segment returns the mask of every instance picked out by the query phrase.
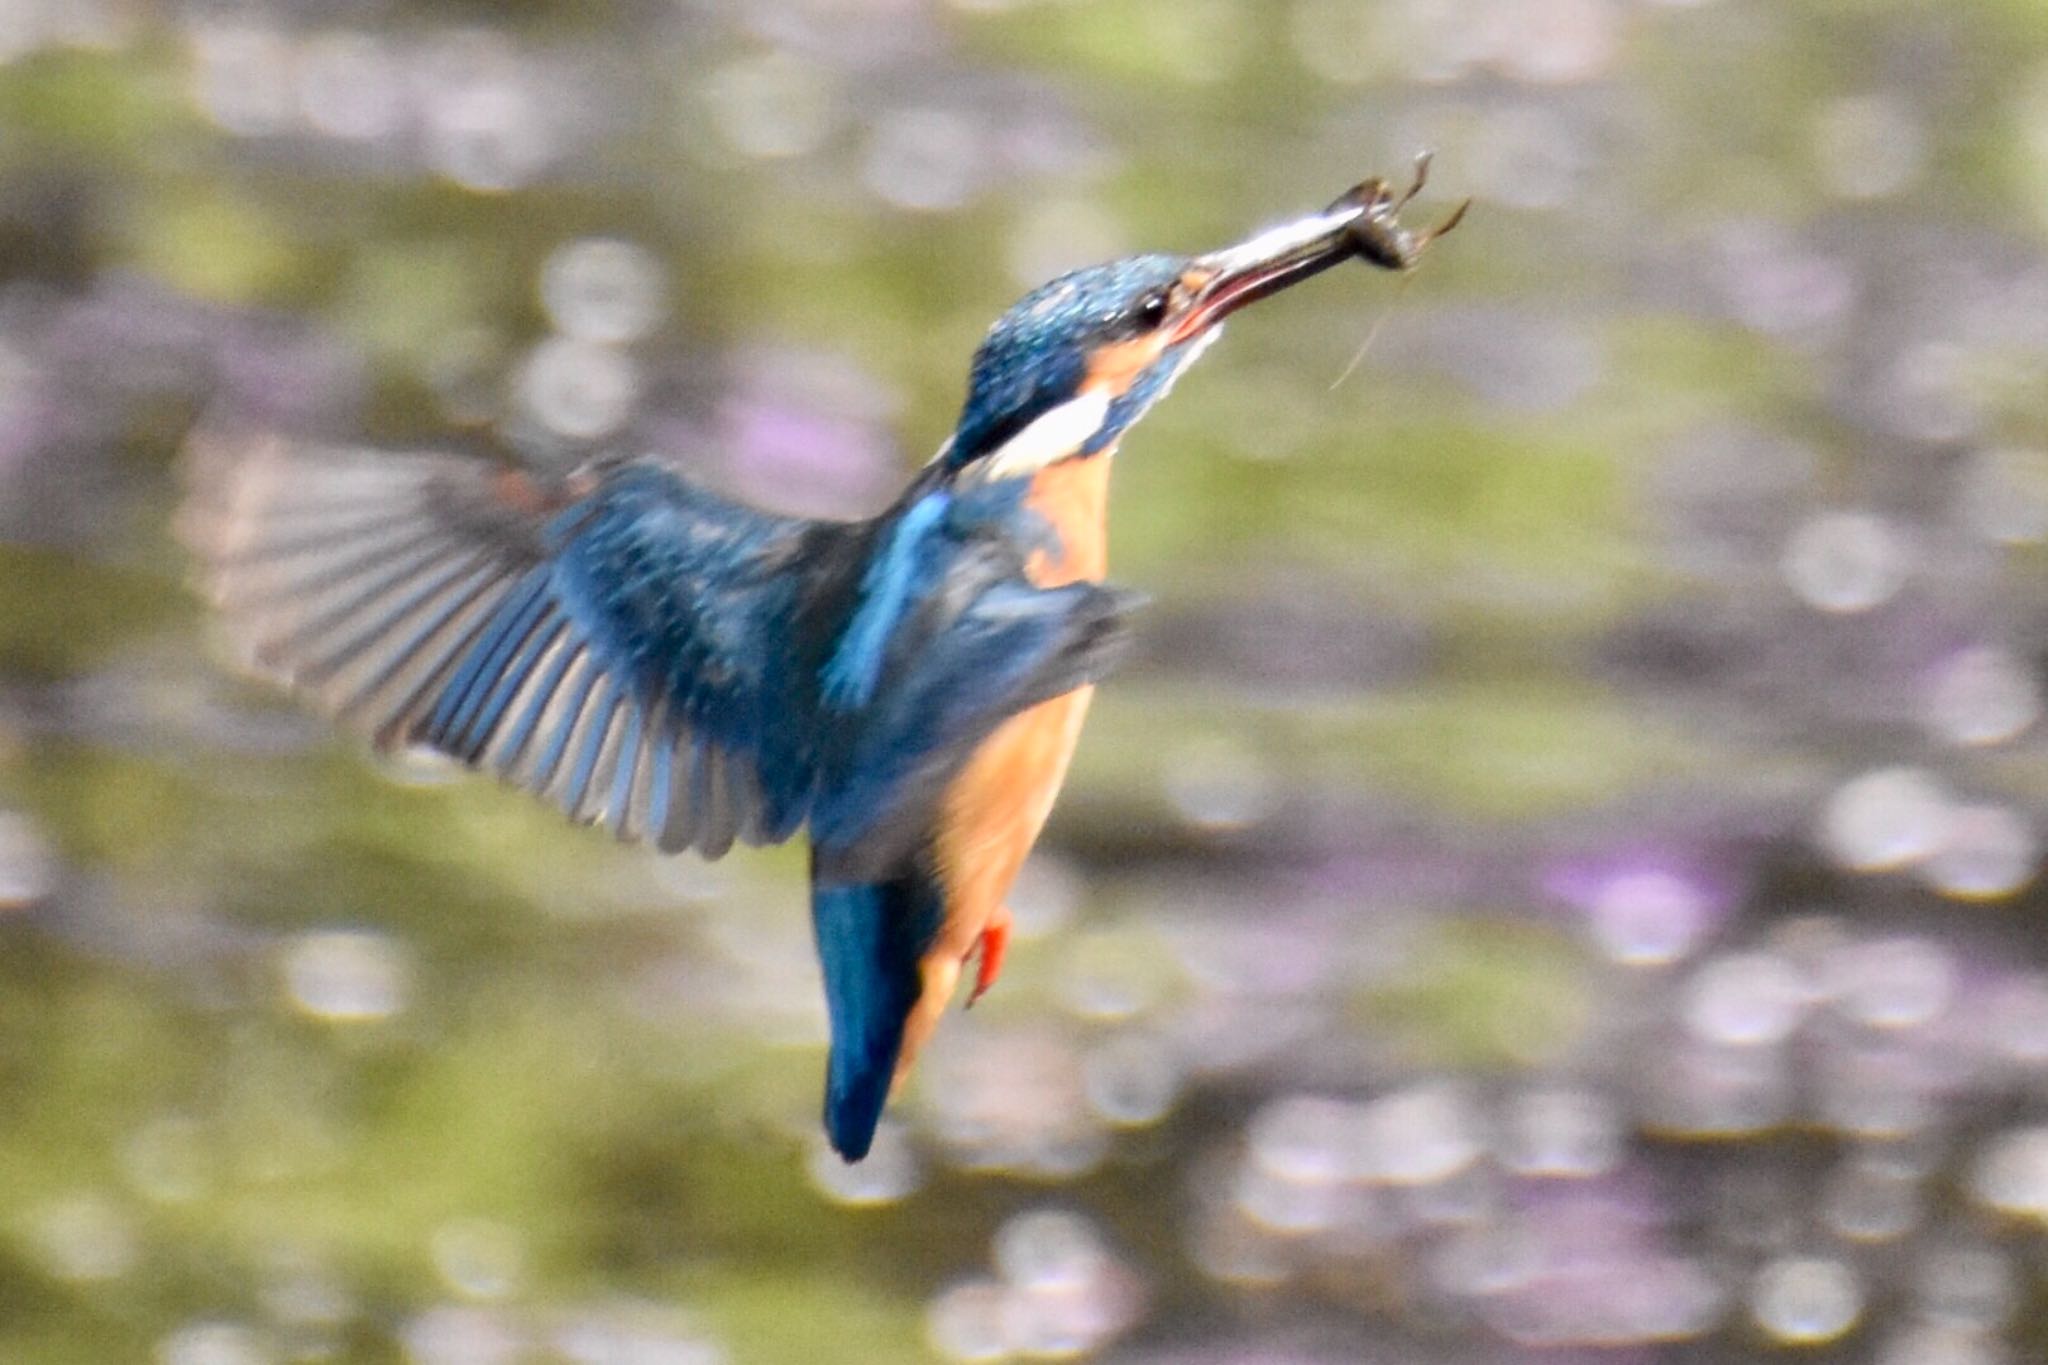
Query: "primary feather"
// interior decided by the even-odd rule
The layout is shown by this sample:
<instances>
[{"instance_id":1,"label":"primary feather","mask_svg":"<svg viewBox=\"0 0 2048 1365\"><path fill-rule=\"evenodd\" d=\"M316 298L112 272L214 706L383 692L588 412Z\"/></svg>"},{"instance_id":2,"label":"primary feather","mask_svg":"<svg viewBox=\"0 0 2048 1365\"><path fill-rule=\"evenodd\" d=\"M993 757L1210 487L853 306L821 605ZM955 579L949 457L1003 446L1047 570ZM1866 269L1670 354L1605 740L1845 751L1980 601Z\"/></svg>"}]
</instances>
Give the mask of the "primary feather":
<instances>
[{"instance_id":1,"label":"primary feather","mask_svg":"<svg viewBox=\"0 0 2048 1365\"><path fill-rule=\"evenodd\" d=\"M775 632L794 623L798 582L788 569L847 528L768 515L716 497L652 465L621 465L574 486L551 488L481 461L211 435L193 444L184 532L205 558L207 583L246 656L385 748L424 744L537 794L579 821L607 824L619 837L718 856L737 838L756 843L788 838L806 814L816 778L805 746L780 718L804 700Z\"/></svg>"}]
</instances>

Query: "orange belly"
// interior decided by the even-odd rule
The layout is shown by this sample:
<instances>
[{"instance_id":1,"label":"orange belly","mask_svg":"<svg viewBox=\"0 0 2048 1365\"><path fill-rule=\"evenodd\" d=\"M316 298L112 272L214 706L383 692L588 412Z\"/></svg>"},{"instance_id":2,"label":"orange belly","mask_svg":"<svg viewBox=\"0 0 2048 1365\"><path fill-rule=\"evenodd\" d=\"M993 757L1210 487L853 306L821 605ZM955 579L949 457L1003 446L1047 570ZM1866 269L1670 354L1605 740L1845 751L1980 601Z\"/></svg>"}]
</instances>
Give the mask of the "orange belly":
<instances>
[{"instance_id":1,"label":"orange belly","mask_svg":"<svg viewBox=\"0 0 2048 1365\"><path fill-rule=\"evenodd\" d=\"M942 803L935 850L946 911L939 933L921 961L922 992L908 1022L897 1070L901 1079L955 992L963 964L988 932L1008 929L1004 900L1049 815L1073 756L1094 689L1081 688L1012 716L992 734L949 786ZM1099 581L1106 569L1106 502L1109 454L1060 462L1036 473L1027 504L1058 532L1064 553L1035 555L1026 569L1036 586L1054 587L1077 581Z\"/></svg>"},{"instance_id":2,"label":"orange belly","mask_svg":"<svg viewBox=\"0 0 2048 1365\"><path fill-rule=\"evenodd\" d=\"M931 954L958 962L972 950L1000 906L1051 811L1075 749L1094 689L1084 688L1038 705L1009 719L986 741L949 789L937 843L938 866L946 897L946 918Z\"/></svg>"}]
</instances>

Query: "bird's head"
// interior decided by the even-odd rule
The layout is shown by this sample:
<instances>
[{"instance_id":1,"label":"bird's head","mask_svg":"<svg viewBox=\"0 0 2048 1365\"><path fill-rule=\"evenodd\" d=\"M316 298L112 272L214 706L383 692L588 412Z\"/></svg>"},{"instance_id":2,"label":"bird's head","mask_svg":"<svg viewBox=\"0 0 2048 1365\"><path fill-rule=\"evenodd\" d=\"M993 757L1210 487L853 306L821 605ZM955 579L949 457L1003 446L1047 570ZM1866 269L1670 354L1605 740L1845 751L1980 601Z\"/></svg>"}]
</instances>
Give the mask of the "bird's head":
<instances>
[{"instance_id":1,"label":"bird's head","mask_svg":"<svg viewBox=\"0 0 2048 1365\"><path fill-rule=\"evenodd\" d=\"M1058 460L1105 453L1219 334L1223 320L1237 309L1354 257L1386 269L1410 268L1430 241L1457 224L1463 207L1436 228L1413 234L1400 226L1395 215L1424 183L1427 157L1418 160L1415 182L1399 196L1382 180L1361 183L1323 211L1261 232L1242 243L1200 256L1139 255L1071 272L1029 293L995 323L974 357L966 405L942 459L954 470L989 478L1026 476Z\"/></svg>"}]
</instances>

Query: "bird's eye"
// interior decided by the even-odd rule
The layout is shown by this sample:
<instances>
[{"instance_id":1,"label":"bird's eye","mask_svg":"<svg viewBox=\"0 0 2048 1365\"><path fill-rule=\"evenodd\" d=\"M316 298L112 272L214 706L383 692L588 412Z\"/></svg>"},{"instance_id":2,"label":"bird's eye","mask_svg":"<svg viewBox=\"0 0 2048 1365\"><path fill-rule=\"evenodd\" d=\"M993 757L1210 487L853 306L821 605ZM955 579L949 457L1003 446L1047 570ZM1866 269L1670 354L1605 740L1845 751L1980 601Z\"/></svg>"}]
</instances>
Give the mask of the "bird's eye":
<instances>
[{"instance_id":1,"label":"bird's eye","mask_svg":"<svg viewBox=\"0 0 2048 1365\"><path fill-rule=\"evenodd\" d=\"M1142 327L1149 330L1157 327L1164 322L1170 307L1170 291L1162 287L1149 293L1139 301L1134 310L1134 319Z\"/></svg>"}]
</instances>

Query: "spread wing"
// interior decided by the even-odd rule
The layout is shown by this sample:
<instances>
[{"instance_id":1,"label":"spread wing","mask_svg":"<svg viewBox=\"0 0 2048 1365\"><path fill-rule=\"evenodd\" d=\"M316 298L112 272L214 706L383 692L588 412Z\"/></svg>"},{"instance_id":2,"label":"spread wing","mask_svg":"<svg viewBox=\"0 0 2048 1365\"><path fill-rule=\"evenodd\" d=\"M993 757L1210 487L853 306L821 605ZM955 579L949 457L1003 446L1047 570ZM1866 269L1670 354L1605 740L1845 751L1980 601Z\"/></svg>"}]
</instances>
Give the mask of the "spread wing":
<instances>
[{"instance_id":1,"label":"spread wing","mask_svg":"<svg viewBox=\"0 0 2048 1365\"><path fill-rule=\"evenodd\" d=\"M213 432L195 438L187 458L189 496L179 523L245 655L381 746L427 745L545 798L579 821L605 823L620 837L719 856L735 841L780 842L803 824L817 778L803 722L810 705L791 644L803 606L798 566L846 528L767 514L722 499L652 464L623 464L555 486L483 461L438 454L401 454Z\"/></svg>"}]
</instances>

